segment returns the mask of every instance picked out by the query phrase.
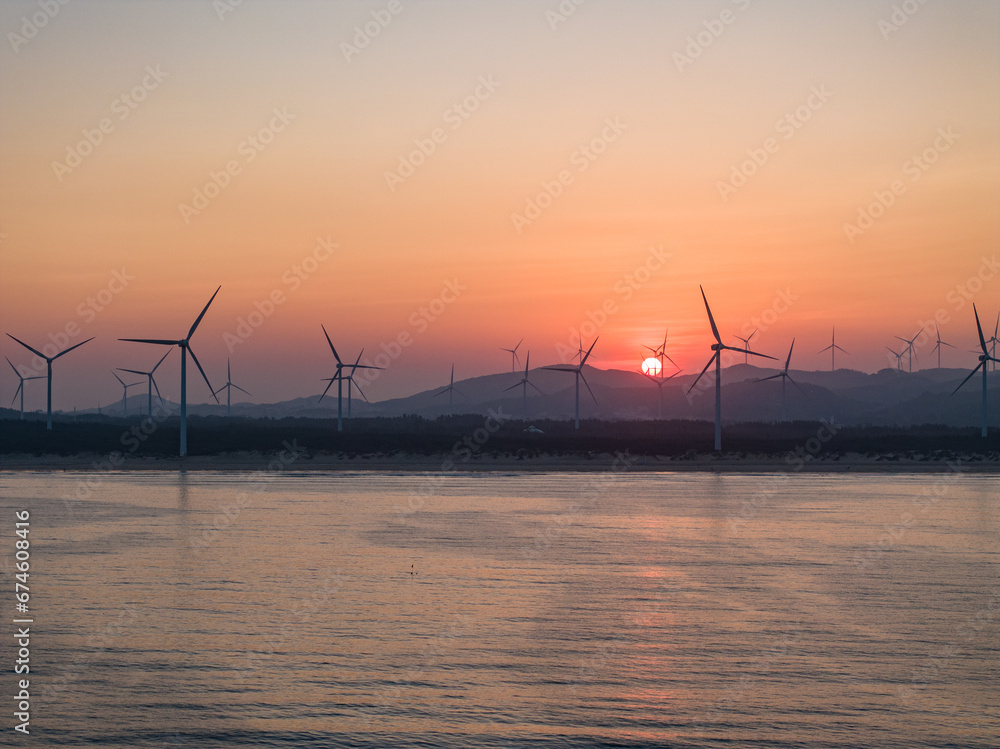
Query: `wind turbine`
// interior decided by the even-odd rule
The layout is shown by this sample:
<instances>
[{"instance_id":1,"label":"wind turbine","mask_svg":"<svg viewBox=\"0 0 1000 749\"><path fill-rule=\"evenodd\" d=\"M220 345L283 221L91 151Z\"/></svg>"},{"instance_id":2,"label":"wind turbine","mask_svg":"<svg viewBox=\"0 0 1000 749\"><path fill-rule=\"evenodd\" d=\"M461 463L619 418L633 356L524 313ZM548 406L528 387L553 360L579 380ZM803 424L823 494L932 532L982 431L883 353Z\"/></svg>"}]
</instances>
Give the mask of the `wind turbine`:
<instances>
[{"instance_id":1,"label":"wind turbine","mask_svg":"<svg viewBox=\"0 0 1000 749\"><path fill-rule=\"evenodd\" d=\"M987 347L987 342L984 337L975 304L973 305L979 339L982 352L979 357L979 364L972 371L953 392L953 396L981 367L983 371L982 380L982 437L987 438L987 366L990 361L996 362L998 361L989 351Z\"/></svg>"},{"instance_id":2,"label":"wind turbine","mask_svg":"<svg viewBox=\"0 0 1000 749\"><path fill-rule=\"evenodd\" d=\"M92 340L92 337L61 352L51 357L49 357L9 334L8 336L33 353L46 360L47 366L47 419L46 430L52 430L52 362L56 359Z\"/></svg>"},{"instance_id":3,"label":"wind turbine","mask_svg":"<svg viewBox=\"0 0 1000 749\"><path fill-rule=\"evenodd\" d=\"M153 375L156 370L168 356L172 349L169 349L151 370L147 372L122 368L118 370L147 376L148 380L147 384L148 388L148 401L147 416L152 417L151 393L155 388L162 407L163 400L157 386Z\"/></svg>"},{"instance_id":4,"label":"wind turbine","mask_svg":"<svg viewBox=\"0 0 1000 749\"><path fill-rule=\"evenodd\" d=\"M642 346L654 354L652 355L660 360L661 372L665 369L663 359L669 360L676 368L680 369L676 363L666 354L665 350L668 334L668 330L665 330L663 342L657 347Z\"/></svg>"},{"instance_id":5,"label":"wind turbine","mask_svg":"<svg viewBox=\"0 0 1000 749\"><path fill-rule=\"evenodd\" d=\"M896 352L892 349L886 346L887 350L896 357L897 363L897 371L901 371L901 361L904 352Z\"/></svg>"},{"instance_id":6,"label":"wind turbine","mask_svg":"<svg viewBox=\"0 0 1000 749\"><path fill-rule=\"evenodd\" d=\"M449 394L449 408L451 408L453 404L453 394L457 392L465 397L463 393L454 387L454 364L452 363L450 385L444 388L433 396L431 397L436 397L442 395L447 391Z\"/></svg>"},{"instance_id":7,"label":"wind turbine","mask_svg":"<svg viewBox=\"0 0 1000 749\"><path fill-rule=\"evenodd\" d=\"M912 365L915 352L914 343L921 333L921 331L911 339L907 339L897 336L895 337L899 340L907 344L906 349L904 349L904 353L909 352L908 363L908 371L912 374Z\"/></svg>"},{"instance_id":8,"label":"wind turbine","mask_svg":"<svg viewBox=\"0 0 1000 749\"><path fill-rule=\"evenodd\" d=\"M998 339L998 333L1000 333L1000 312L998 315L993 336L986 342L991 345L990 356L995 357L996 355L996 346L1000 339ZM998 360L994 358L993 371L996 372L996 364Z\"/></svg>"},{"instance_id":9,"label":"wind turbine","mask_svg":"<svg viewBox=\"0 0 1000 749\"><path fill-rule=\"evenodd\" d=\"M227 394L227 416L231 416L231 389L234 388L252 397L249 392L231 382L231 366L229 358L227 356L227 381L225 385L219 388L213 395L216 395L223 390L226 390Z\"/></svg>"},{"instance_id":10,"label":"wind turbine","mask_svg":"<svg viewBox=\"0 0 1000 749\"><path fill-rule=\"evenodd\" d=\"M127 391L129 387L140 385L142 381L127 384L112 370L113 375L123 387L122 412L123 417L127 414Z\"/></svg>"},{"instance_id":11,"label":"wind turbine","mask_svg":"<svg viewBox=\"0 0 1000 749\"><path fill-rule=\"evenodd\" d=\"M793 338L785 365L782 371L775 375L755 380L761 382L781 378L781 421L786 421L786 380L791 382L804 396L805 393L789 374L789 366L795 339Z\"/></svg>"},{"instance_id":12,"label":"wind turbine","mask_svg":"<svg viewBox=\"0 0 1000 749\"><path fill-rule=\"evenodd\" d=\"M668 377L663 377L663 368L661 363L661 368L658 375L653 375L648 372L644 371L640 368L640 373L655 383L658 387L658 419L662 419L662 386L667 382L683 372L680 368Z\"/></svg>"},{"instance_id":13,"label":"wind turbine","mask_svg":"<svg viewBox=\"0 0 1000 749\"><path fill-rule=\"evenodd\" d=\"M362 349L357 358L355 363L351 367L351 373L343 378L348 382L348 403L347 414L350 419L352 410L352 387L357 387L365 402L369 402L360 385L355 379L354 375L356 370L359 366L360 359L363 354L364 349Z\"/></svg>"},{"instance_id":14,"label":"wind turbine","mask_svg":"<svg viewBox=\"0 0 1000 749\"><path fill-rule=\"evenodd\" d=\"M527 416L526 390L529 385L541 394L545 395L537 386L530 382L528 378L530 357L530 350L526 356L526 360L524 376L520 381L509 387L505 388L503 392L506 392L519 386L522 386L523 392L523 415L526 420Z\"/></svg>"},{"instance_id":15,"label":"wind turbine","mask_svg":"<svg viewBox=\"0 0 1000 749\"><path fill-rule=\"evenodd\" d=\"M940 333L939 326L935 325L936 329L936 338L937 338L935 346L932 350L932 354L936 349L938 356L938 368L941 369L941 346L948 346L952 348L956 348L951 344L943 341L940 337Z\"/></svg>"},{"instance_id":16,"label":"wind turbine","mask_svg":"<svg viewBox=\"0 0 1000 749\"><path fill-rule=\"evenodd\" d=\"M748 337L744 338L740 336L734 336L745 343L745 347L748 348L750 339L759 331L756 328ZM748 363L748 358L749 354L745 352L745 364Z\"/></svg>"},{"instance_id":17,"label":"wind turbine","mask_svg":"<svg viewBox=\"0 0 1000 749\"><path fill-rule=\"evenodd\" d=\"M579 364L575 366L569 365L550 365L542 368L549 370L571 372L575 374L575 429L579 430L580 394L579 386L581 378L597 405L596 399L583 374L582 369L590 355L599 338L595 338L595 340L585 354L581 354L581 360Z\"/></svg>"},{"instance_id":18,"label":"wind turbine","mask_svg":"<svg viewBox=\"0 0 1000 749\"><path fill-rule=\"evenodd\" d=\"M20 392L20 420L23 420L24 408L24 382L28 380L44 379L44 376L38 375L37 376L23 377L10 361L9 358L5 357L13 370L19 379L19 384L10 405L12 405Z\"/></svg>"},{"instance_id":19,"label":"wind turbine","mask_svg":"<svg viewBox=\"0 0 1000 749\"><path fill-rule=\"evenodd\" d=\"M319 400L321 401L332 385L335 380L338 384L337 427L338 432L342 431L342 418L343 414L342 410L343 382L353 376L354 371L359 368L364 369L373 369L380 370L385 368L375 366L365 365L361 365L356 362L354 365L345 365L340 358L325 328L322 324L321 326L329 346L336 360L336 373L334 377L328 379L328 383L327 387L321 395ZM347 367L351 367L352 371L350 376L344 375L343 370ZM359 362L361 354L359 354L358 360Z\"/></svg>"},{"instance_id":20,"label":"wind turbine","mask_svg":"<svg viewBox=\"0 0 1000 749\"><path fill-rule=\"evenodd\" d=\"M218 404L218 399L206 375L190 345L190 341L197 328L220 289L221 284L205 306L189 330L186 337L178 340L158 339L118 339L127 342L137 342L158 345L179 346L181 350L180 428L180 442L179 455L184 458L187 454L187 430L186 375L186 358L189 353Z\"/></svg>"},{"instance_id":21,"label":"wind turbine","mask_svg":"<svg viewBox=\"0 0 1000 749\"><path fill-rule=\"evenodd\" d=\"M517 355L517 350L523 341L523 338L511 349L501 347L501 350L506 351L512 354L512 372L517 372L516 364L519 364L519 358Z\"/></svg>"},{"instance_id":22,"label":"wind turbine","mask_svg":"<svg viewBox=\"0 0 1000 749\"><path fill-rule=\"evenodd\" d=\"M819 353L823 353L829 349L831 352L831 371L835 371L835 354L838 349L849 356L849 353L841 347L835 343L835 326L832 330L832 334L831 345L822 349Z\"/></svg>"},{"instance_id":23,"label":"wind turbine","mask_svg":"<svg viewBox=\"0 0 1000 749\"><path fill-rule=\"evenodd\" d=\"M774 360L774 357L758 353L748 349L741 349L723 344L717 327L708 304L703 288L699 286L703 299L716 343L710 347L714 352L712 357L689 389L688 394L694 389L698 382L712 364L715 363L715 451L721 451L721 357L722 351L726 350L758 356Z\"/></svg>"}]
</instances>

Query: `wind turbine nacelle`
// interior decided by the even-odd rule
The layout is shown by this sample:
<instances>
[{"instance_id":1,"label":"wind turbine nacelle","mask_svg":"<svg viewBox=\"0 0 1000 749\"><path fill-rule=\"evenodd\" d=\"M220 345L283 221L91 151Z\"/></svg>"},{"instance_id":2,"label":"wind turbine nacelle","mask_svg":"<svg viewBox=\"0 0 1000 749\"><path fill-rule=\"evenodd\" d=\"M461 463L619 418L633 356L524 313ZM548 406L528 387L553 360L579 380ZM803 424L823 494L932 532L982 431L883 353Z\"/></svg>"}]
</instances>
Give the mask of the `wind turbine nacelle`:
<instances>
[{"instance_id":1,"label":"wind turbine nacelle","mask_svg":"<svg viewBox=\"0 0 1000 749\"><path fill-rule=\"evenodd\" d=\"M711 345L711 350L718 352L724 350L726 345L719 343Z\"/></svg>"}]
</instances>

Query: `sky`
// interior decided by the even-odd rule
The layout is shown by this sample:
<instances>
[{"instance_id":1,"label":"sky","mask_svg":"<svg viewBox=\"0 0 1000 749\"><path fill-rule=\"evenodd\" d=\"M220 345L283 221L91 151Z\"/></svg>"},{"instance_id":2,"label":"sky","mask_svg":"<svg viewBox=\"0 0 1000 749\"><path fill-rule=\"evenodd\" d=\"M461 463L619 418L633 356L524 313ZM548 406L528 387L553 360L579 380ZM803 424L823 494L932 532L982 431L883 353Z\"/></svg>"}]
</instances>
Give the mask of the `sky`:
<instances>
[{"instance_id":1,"label":"sky","mask_svg":"<svg viewBox=\"0 0 1000 749\"><path fill-rule=\"evenodd\" d=\"M754 349L782 358L795 338L792 369L828 369L832 327L844 350L836 365L871 372L891 365L886 347L921 332L918 366L934 365L932 320L939 321L946 366L975 366L974 301L991 336L1000 305L1000 5L992 0L803 2L763 0L661 3L650 0L294 2L220 0L5 2L0 13L0 329L38 348L93 341L54 363L54 408L89 408L121 398L111 368L151 369L164 350L117 338L182 338L217 287L222 287L191 342L216 389L225 383L227 356L236 382L263 403L319 394L334 365L321 328L324 324L342 357L386 366L364 390L371 400L403 396L455 380L506 370L515 343L535 366L567 360L581 332L598 368L638 369L643 345L657 345L669 329L667 352L687 372L698 373L710 355L711 334L698 285L702 285L727 344L755 330ZM173 353L156 375L164 396L179 398L179 357ZM28 374L32 355L3 335L0 352ZM44 408L44 386L29 384L26 408ZM0 382L0 399L12 396L18 380L8 367ZM189 400L208 400L205 383L190 382Z\"/></svg>"}]
</instances>

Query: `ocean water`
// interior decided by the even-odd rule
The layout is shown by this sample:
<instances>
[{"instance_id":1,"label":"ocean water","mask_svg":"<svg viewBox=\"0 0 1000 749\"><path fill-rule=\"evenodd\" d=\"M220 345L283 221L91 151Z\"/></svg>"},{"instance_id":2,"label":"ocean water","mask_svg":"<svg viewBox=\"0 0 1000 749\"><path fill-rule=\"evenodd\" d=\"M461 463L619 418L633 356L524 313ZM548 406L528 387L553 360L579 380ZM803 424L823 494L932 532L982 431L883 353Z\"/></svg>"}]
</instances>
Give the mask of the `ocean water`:
<instances>
[{"instance_id":1,"label":"ocean water","mask_svg":"<svg viewBox=\"0 0 1000 749\"><path fill-rule=\"evenodd\" d=\"M958 474L921 475L632 473L611 467L591 474L193 473L0 473L3 576L2 745L59 747L996 747L1000 742L1000 484L994 476ZM14 626L14 512L30 510L30 740L15 731Z\"/></svg>"}]
</instances>

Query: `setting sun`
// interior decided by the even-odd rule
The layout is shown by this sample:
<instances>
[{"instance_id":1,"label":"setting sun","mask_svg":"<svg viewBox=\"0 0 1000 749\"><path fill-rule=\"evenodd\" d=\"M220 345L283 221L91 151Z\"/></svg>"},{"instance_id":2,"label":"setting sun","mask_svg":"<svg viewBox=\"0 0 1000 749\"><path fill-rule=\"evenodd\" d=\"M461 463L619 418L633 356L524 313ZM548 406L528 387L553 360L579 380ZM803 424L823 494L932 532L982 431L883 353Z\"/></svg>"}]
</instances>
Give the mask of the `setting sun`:
<instances>
[{"instance_id":1,"label":"setting sun","mask_svg":"<svg viewBox=\"0 0 1000 749\"><path fill-rule=\"evenodd\" d=\"M661 362L655 357L649 357L642 362L642 373L651 376L659 376L662 370Z\"/></svg>"}]
</instances>

